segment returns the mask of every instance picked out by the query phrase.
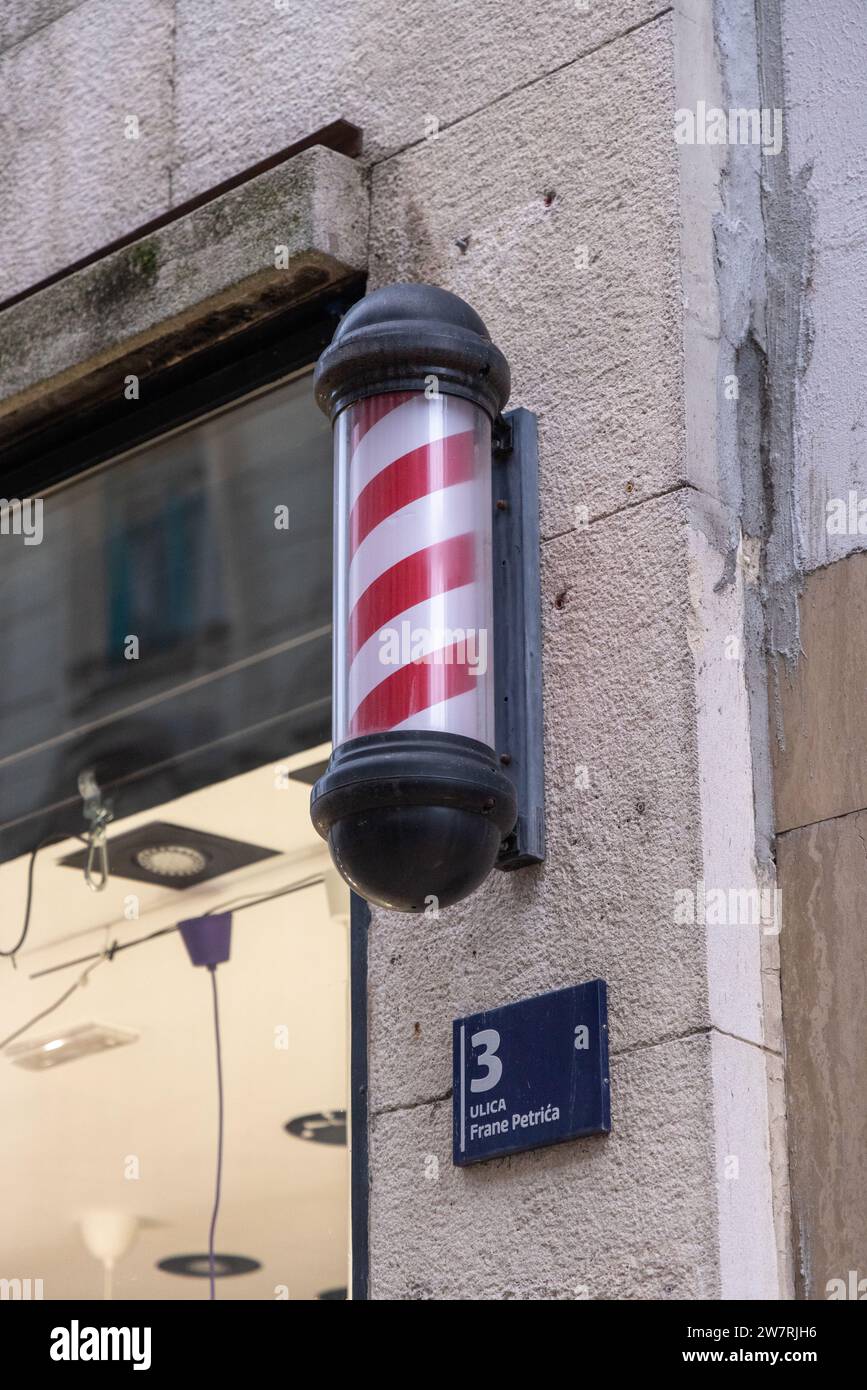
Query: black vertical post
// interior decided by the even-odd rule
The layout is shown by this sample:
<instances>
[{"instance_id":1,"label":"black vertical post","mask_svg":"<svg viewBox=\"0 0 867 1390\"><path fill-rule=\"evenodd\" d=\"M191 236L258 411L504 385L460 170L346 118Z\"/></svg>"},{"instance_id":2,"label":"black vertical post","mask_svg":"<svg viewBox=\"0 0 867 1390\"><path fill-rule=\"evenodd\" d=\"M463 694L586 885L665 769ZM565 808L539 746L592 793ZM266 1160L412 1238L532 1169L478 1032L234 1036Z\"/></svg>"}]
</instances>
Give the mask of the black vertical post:
<instances>
[{"instance_id":1,"label":"black vertical post","mask_svg":"<svg viewBox=\"0 0 867 1390\"><path fill-rule=\"evenodd\" d=\"M350 1098L351 1170L350 1174L352 1301L365 1301L368 1297L369 1269L369 1147L368 1130L368 1025L367 1011L369 906L363 898L352 891L350 914Z\"/></svg>"}]
</instances>

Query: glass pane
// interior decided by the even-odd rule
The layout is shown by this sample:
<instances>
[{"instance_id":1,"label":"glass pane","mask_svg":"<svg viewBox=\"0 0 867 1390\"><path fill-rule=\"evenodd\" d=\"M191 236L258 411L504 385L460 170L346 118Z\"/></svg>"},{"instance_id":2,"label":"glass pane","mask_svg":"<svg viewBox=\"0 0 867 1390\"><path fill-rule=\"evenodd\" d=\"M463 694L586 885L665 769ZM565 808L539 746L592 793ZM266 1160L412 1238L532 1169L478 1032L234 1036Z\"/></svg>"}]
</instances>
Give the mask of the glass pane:
<instances>
[{"instance_id":1,"label":"glass pane","mask_svg":"<svg viewBox=\"0 0 867 1390\"><path fill-rule=\"evenodd\" d=\"M310 374L305 375L154 443L45 496L25 535L26 513L7 512L8 524L0 540L0 630L5 655L0 710L0 822L5 828L2 858L30 844L40 808L61 809L77 802L77 774L92 763L130 809L137 809L144 773L159 766L163 782L146 794L159 798L191 789L189 759L192 752L220 743L223 777L272 755L269 731L279 725L272 747L288 752L326 739L330 722L331 474L329 426L313 402ZM233 739L250 728L262 728L259 753L234 762Z\"/></svg>"},{"instance_id":2,"label":"glass pane","mask_svg":"<svg viewBox=\"0 0 867 1390\"><path fill-rule=\"evenodd\" d=\"M102 465L46 495L40 508L0 508L0 635L5 656L0 694L0 949L17 955L0 968L0 1173L16 1199L0 1234L0 1274L20 1282L22 1298L201 1300L209 1296L208 1244L217 1155L217 1077L211 976L189 954L178 924L208 916L231 921L230 949L217 968L225 1122L215 1285L218 1300L341 1297L346 1287L348 1256L348 894L309 820L309 785L330 751L332 432L314 403L309 372ZM84 809L77 778L90 768L112 805L106 886L94 893L85 881Z\"/></svg>"},{"instance_id":3,"label":"glass pane","mask_svg":"<svg viewBox=\"0 0 867 1390\"><path fill-rule=\"evenodd\" d=\"M344 409L335 428L335 552L339 558L336 568L334 666L336 674L333 743L388 730L441 730L494 745L494 720L492 631L491 432L489 417L473 403L454 397L404 392L373 396Z\"/></svg>"}]
</instances>

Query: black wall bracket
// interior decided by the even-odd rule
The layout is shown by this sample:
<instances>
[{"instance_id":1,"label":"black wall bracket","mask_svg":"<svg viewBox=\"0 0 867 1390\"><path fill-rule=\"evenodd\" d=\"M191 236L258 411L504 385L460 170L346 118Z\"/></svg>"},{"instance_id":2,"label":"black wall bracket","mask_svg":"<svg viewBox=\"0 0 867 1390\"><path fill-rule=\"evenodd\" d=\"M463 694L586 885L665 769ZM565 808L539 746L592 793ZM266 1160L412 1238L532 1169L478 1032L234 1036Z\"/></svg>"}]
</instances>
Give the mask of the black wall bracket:
<instances>
[{"instance_id":1,"label":"black wall bracket","mask_svg":"<svg viewBox=\"0 0 867 1390\"><path fill-rule=\"evenodd\" d=\"M518 820L512 833L503 842L495 867L509 871L545 861L544 768L537 416L522 408L501 415L495 424L493 440L493 582L497 752L504 770L517 788Z\"/></svg>"}]
</instances>

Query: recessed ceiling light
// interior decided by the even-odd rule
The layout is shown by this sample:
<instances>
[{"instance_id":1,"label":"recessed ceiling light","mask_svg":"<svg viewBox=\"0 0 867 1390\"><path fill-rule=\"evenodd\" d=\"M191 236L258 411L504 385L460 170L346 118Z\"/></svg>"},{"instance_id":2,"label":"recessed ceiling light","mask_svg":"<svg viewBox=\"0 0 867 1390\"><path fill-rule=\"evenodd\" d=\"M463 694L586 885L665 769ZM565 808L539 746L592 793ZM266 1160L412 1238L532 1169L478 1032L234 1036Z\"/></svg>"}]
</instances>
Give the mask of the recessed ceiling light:
<instances>
[{"instance_id":1,"label":"recessed ceiling light","mask_svg":"<svg viewBox=\"0 0 867 1390\"><path fill-rule=\"evenodd\" d=\"M158 1262L156 1267L164 1272L187 1277L206 1278L210 1277L210 1262L208 1253L182 1255L166 1258ZM219 1253L214 1256L214 1267L215 1277L220 1278L249 1273L262 1267L257 1260L232 1254Z\"/></svg>"},{"instance_id":2,"label":"recessed ceiling light","mask_svg":"<svg viewBox=\"0 0 867 1390\"><path fill-rule=\"evenodd\" d=\"M298 1117L288 1122L283 1128L292 1135L308 1142L333 1145L345 1145L347 1140L346 1112L341 1110L318 1112Z\"/></svg>"},{"instance_id":3,"label":"recessed ceiling light","mask_svg":"<svg viewBox=\"0 0 867 1390\"><path fill-rule=\"evenodd\" d=\"M150 874L163 877L184 877L200 874L207 864L208 860L206 855L196 848L180 845L147 846L136 852L134 856L136 862Z\"/></svg>"},{"instance_id":4,"label":"recessed ceiling light","mask_svg":"<svg viewBox=\"0 0 867 1390\"><path fill-rule=\"evenodd\" d=\"M111 875L175 889L182 890L279 854L274 850L203 831L157 821L108 838L109 867ZM87 850L73 852L59 861L62 866L83 869Z\"/></svg>"},{"instance_id":5,"label":"recessed ceiling light","mask_svg":"<svg viewBox=\"0 0 867 1390\"><path fill-rule=\"evenodd\" d=\"M67 1030L61 1035L45 1036L8 1047L4 1054L13 1063L27 1069L42 1070L83 1057L137 1041L140 1035L131 1030L94 1023L88 1023Z\"/></svg>"}]
</instances>

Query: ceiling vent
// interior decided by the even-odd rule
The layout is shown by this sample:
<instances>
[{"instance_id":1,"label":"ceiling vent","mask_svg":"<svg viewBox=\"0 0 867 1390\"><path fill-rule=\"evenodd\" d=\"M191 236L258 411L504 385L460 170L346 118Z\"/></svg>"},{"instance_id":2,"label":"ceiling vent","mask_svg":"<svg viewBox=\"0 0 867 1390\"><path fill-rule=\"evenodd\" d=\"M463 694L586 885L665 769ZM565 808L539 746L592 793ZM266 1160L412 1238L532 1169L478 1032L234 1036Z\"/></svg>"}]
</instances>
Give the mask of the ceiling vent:
<instances>
[{"instance_id":1,"label":"ceiling vent","mask_svg":"<svg viewBox=\"0 0 867 1390\"><path fill-rule=\"evenodd\" d=\"M280 852L233 839L160 821L156 821L108 839L110 873L114 876L180 890L195 886L265 859L278 856ZM82 849L59 860L60 865L83 870L88 852Z\"/></svg>"}]
</instances>

